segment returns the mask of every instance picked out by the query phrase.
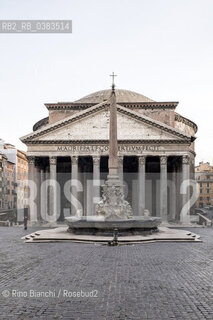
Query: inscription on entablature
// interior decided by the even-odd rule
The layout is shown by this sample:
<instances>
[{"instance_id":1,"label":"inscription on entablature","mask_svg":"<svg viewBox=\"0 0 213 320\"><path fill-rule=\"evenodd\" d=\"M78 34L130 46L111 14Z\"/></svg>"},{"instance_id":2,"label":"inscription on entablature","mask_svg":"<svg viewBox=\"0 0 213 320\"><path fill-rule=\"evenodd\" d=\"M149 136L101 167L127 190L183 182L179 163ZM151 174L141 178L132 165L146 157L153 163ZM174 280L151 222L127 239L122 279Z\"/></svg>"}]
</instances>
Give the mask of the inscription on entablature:
<instances>
[{"instance_id":1,"label":"inscription on entablature","mask_svg":"<svg viewBox=\"0 0 213 320\"><path fill-rule=\"evenodd\" d=\"M108 152L109 148L109 146L91 145L89 146L77 145L75 146L57 146L57 151L66 152ZM132 152L136 151L140 152L145 151L159 151L160 147L161 146L150 146L126 145L121 145L117 147L119 152L125 151L123 152Z\"/></svg>"}]
</instances>

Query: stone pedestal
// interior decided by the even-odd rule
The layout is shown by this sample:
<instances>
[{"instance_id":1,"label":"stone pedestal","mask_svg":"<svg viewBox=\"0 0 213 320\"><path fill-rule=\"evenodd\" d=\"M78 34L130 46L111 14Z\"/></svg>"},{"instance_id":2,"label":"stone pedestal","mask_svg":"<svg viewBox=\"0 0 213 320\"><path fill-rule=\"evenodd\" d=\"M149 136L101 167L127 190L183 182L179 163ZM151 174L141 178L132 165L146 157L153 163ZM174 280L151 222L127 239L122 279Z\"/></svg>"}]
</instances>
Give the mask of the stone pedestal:
<instances>
[{"instance_id":1,"label":"stone pedestal","mask_svg":"<svg viewBox=\"0 0 213 320\"><path fill-rule=\"evenodd\" d=\"M71 164L72 162L71 169L72 170L71 173L72 184L71 191L72 189L71 200L71 211L72 215L79 214L78 210L81 208L79 208L78 195L78 180L79 176L78 171L78 157L76 156L72 156L71 159Z\"/></svg>"}]
</instances>

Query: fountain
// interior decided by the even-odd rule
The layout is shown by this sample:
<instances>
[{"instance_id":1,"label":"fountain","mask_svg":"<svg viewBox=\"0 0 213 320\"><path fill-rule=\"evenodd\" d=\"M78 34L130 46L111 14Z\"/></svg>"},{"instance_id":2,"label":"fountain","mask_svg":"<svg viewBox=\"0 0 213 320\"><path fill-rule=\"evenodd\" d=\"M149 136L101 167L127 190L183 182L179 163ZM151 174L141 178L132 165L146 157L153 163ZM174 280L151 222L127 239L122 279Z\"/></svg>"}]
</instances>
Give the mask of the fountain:
<instances>
[{"instance_id":1,"label":"fountain","mask_svg":"<svg viewBox=\"0 0 213 320\"><path fill-rule=\"evenodd\" d=\"M68 231L74 234L113 235L114 229L118 229L119 234L126 235L135 235L146 234L158 231L158 226L161 222L161 218L157 217L143 216L134 216L130 205L124 198L124 186L118 175L118 151L117 128L117 113L116 98L114 80L114 72L113 75L113 82L111 95L109 99L110 111L109 145L109 173L103 186L102 199L97 205L95 215L82 217L69 217L65 219L69 227Z\"/></svg>"}]
</instances>

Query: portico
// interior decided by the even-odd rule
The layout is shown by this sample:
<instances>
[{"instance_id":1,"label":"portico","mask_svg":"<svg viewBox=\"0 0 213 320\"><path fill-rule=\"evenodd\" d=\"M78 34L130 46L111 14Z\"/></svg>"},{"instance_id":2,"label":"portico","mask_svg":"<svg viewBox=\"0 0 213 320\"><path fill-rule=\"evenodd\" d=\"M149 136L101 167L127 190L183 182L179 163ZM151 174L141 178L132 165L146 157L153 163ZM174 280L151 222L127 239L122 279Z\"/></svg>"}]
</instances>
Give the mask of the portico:
<instances>
[{"instance_id":1,"label":"portico","mask_svg":"<svg viewBox=\"0 0 213 320\"><path fill-rule=\"evenodd\" d=\"M123 178L124 184L126 186L124 191L128 200L132 206L134 215L144 215L144 209L146 208L150 211L152 216L161 216L164 221L174 221L180 219L178 206L182 197L179 192L180 188L181 180L186 179L190 173L190 165L185 163L188 155L148 155L122 155L119 162L120 174ZM101 156L73 155L66 156L56 155L54 156L29 156L29 161L31 175L30 179L36 182L38 194L36 199L38 204L40 205L45 203L45 196L48 200L48 210L52 213L54 200L57 196L52 192L48 192L48 196L41 192L41 183L47 180L56 180L59 184L61 189L60 194L60 200L61 204L59 220L63 220L65 215L76 214L76 210L63 193L64 186L69 179L79 181L79 186L72 186L71 190L72 194L80 203L79 209L82 215L93 215L95 205L100 197L101 193L101 186L108 173L108 157L105 155ZM38 208L38 218L40 218L39 212ZM189 201L189 197L184 200ZM184 166L184 172L181 171Z\"/></svg>"}]
</instances>

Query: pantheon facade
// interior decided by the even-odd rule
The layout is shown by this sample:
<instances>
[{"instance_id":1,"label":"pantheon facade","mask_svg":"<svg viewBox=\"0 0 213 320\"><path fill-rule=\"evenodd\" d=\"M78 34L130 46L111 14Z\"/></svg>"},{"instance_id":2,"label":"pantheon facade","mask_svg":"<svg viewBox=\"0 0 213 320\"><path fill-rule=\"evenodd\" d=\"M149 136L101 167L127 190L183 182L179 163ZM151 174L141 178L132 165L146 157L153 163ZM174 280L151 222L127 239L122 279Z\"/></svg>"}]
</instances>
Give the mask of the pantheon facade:
<instances>
[{"instance_id":1,"label":"pantheon facade","mask_svg":"<svg viewBox=\"0 0 213 320\"><path fill-rule=\"evenodd\" d=\"M181 195L180 188L182 181L193 178L195 152L194 143L197 127L195 123L175 112L179 102L156 102L141 94L126 90L116 89L119 163L119 174L124 184L126 198L132 206L135 215L143 215L148 210L151 216L161 216L164 221L181 221L181 211L183 206L190 198L189 191ZM109 130L109 98L112 90L103 90L91 94L73 102L61 102L44 104L48 111L48 117L37 122L33 128L33 132L21 138L21 141L27 145L27 154L29 162L29 179L35 182L38 191L35 200L38 208L37 215L38 220L42 219L40 212L44 198L47 202L47 210L51 211L51 204L56 194L50 190L45 194L40 189L42 182L52 179L58 182L60 186L60 203L58 215L58 220L62 222L65 216L76 214L76 208L73 208L68 198L64 193L63 188L67 181L77 179L81 182L81 187L76 186L72 187L78 202L80 215L93 215L95 211L95 205L101 194L101 186L106 178L108 170ZM96 200L93 202L94 195Z\"/></svg>"}]
</instances>

